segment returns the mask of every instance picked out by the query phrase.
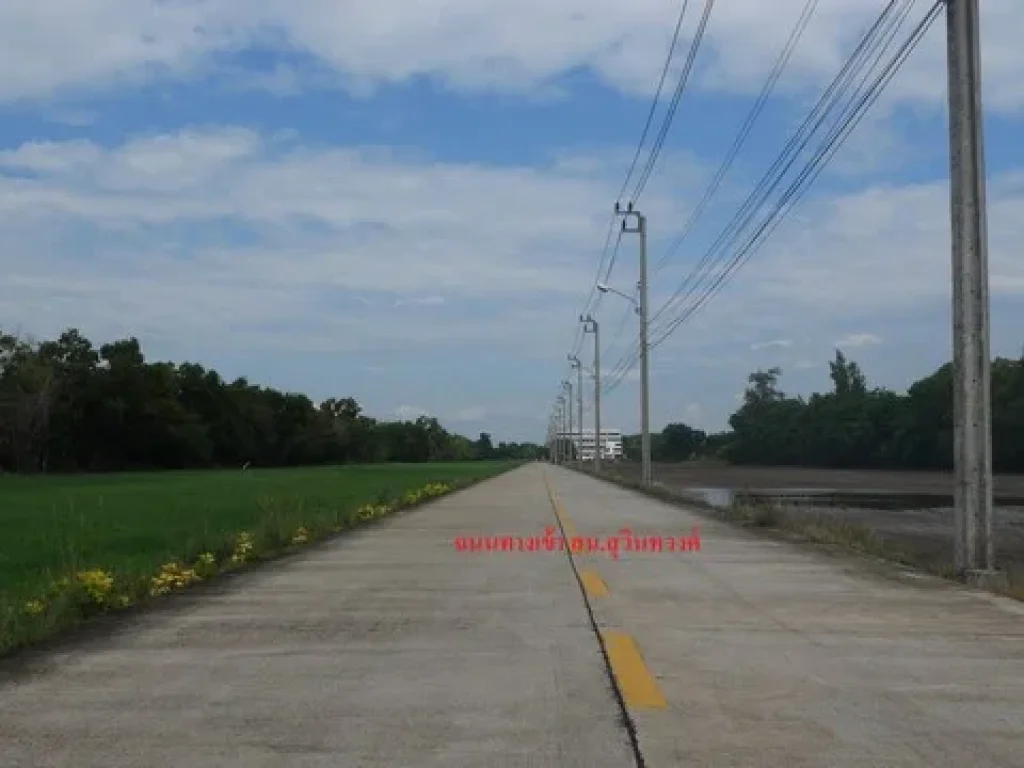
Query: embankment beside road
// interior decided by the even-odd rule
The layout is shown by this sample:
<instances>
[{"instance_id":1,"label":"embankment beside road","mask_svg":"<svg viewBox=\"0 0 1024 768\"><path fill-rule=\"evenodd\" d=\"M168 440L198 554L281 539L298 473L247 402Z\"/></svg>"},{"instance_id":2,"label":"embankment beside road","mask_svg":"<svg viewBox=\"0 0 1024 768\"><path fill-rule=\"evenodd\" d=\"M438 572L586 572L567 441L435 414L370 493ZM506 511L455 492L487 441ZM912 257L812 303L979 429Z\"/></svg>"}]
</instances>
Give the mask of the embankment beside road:
<instances>
[{"instance_id":1,"label":"embankment beside road","mask_svg":"<svg viewBox=\"0 0 1024 768\"><path fill-rule=\"evenodd\" d=\"M639 465L622 463L602 471L602 478L671 502L702 510L705 515L831 549L875 556L949 579L953 573L953 510L948 506L921 508L831 506L807 503L742 502L717 507L686 490L712 488L736 491L755 489L815 489L840 491L852 496L857 492L932 495L951 493L952 476L936 473L873 472L787 468L679 465L658 464L654 466L655 489L642 489L639 483ZM1007 573L1010 595L1024 599L1024 506L997 506L994 516L997 567ZM1002 476L998 487L1004 494L1024 492L1024 477ZM580 469L593 475L589 467Z\"/></svg>"}]
</instances>

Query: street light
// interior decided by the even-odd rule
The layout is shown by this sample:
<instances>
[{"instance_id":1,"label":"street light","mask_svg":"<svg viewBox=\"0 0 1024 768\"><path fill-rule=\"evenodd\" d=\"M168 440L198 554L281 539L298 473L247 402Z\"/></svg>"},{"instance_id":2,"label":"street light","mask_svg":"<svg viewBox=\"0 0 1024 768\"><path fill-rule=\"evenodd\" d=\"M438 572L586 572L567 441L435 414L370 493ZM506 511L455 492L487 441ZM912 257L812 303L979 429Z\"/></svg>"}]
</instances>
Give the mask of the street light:
<instances>
[{"instance_id":1,"label":"street light","mask_svg":"<svg viewBox=\"0 0 1024 768\"><path fill-rule=\"evenodd\" d=\"M648 301L647 228L646 217L634 208L633 203L629 203L625 211L617 202L614 210L617 217L622 217L622 232L637 233L640 238L640 278L637 286L639 299L635 306L640 319L641 407L641 421L642 441L641 445L642 463L641 483L645 486L652 485L651 458L651 444L649 422L649 376ZM597 289L606 292L610 291L622 296L621 292L599 284ZM635 226L631 228L627 226L628 219L635 219ZM634 302L631 297L626 296L629 301Z\"/></svg>"},{"instance_id":2,"label":"street light","mask_svg":"<svg viewBox=\"0 0 1024 768\"><path fill-rule=\"evenodd\" d=\"M584 325L584 333L594 333L594 339L594 417L594 469L595 473L600 473L602 444L601 433L601 409L600 392L601 388L600 367L600 352L599 325L592 315L585 317L581 315L580 320Z\"/></svg>"},{"instance_id":3,"label":"street light","mask_svg":"<svg viewBox=\"0 0 1024 768\"><path fill-rule=\"evenodd\" d=\"M567 461L571 461L573 457L572 445L573 419L573 385L571 380L563 380L563 387L567 395L565 402L565 406L567 413L567 428L565 432L567 440Z\"/></svg>"},{"instance_id":4,"label":"street light","mask_svg":"<svg viewBox=\"0 0 1024 768\"><path fill-rule=\"evenodd\" d=\"M557 398L557 414L556 419L557 431L556 435L557 439L556 441L558 456L558 463L563 463L564 459L564 448L562 442L562 436L565 432L565 400L564 393Z\"/></svg>"},{"instance_id":5,"label":"street light","mask_svg":"<svg viewBox=\"0 0 1024 768\"><path fill-rule=\"evenodd\" d=\"M634 305L634 311L639 315L641 310L639 302L633 297L625 293L603 283L597 283L597 290L603 293L613 293L625 299Z\"/></svg>"},{"instance_id":6,"label":"street light","mask_svg":"<svg viewBox=\"0 0 1024 768\"><path fill-rule=\"evenodd\" d=\"M576 454L574 458L578 461L582 462L583 428L583 367L578 357L574 355L569 355L568 358L572 368L577 371L577 405L578 409L577 428L578 438L576 446Z\"/></svg>"}]
</instances>

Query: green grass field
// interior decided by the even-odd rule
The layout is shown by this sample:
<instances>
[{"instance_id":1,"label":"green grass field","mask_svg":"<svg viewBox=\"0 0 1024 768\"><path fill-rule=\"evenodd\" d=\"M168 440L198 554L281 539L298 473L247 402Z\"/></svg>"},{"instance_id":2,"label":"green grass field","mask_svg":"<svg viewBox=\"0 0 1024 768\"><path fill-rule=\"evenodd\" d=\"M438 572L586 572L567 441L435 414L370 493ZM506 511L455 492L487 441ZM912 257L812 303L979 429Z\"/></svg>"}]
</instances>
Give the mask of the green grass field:
<instances>
[{"instance_id":1,"label":"green grass field","mask_svg":"<svg viewBox=\"0 0 1024 768\"><path fill-rule=\"evenodd\" d=\"M294 525L346 521L357 507L425 486L431 482L460 483L497 474L515 465L506 461L405 465L382 465L243 471L239 470L48 477L0 477L0 603L16 603L33 596L57 577L79 569L96 568L124 573L149 574L164 563L212 548L234 533L254 529L274 518Z\"/></svg>"}]
</instances>

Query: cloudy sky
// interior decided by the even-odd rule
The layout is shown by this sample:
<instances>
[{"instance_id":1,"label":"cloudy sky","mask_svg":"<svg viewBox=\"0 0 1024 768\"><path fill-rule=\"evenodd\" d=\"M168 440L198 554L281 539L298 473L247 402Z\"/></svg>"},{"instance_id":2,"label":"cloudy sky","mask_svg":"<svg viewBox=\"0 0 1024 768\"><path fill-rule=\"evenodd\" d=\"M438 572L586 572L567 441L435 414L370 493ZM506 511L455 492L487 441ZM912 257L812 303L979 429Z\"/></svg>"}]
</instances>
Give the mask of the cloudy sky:
<instances>
[{"instance_id":1,"label":"cloudy sky","mask_svg":"<svg viewBox=\"0 0 1024 768\"><path fill-rule=\"evenodd\" d=\"M431 413L466 435L490 430L498 439L540 439L602 254L611 210L639 140L679 10L678 0L135 0L3 0L0 20L0 328L45 337L75 325L97 342L136 334L151 359L190 360L314 398L354 395L377 417ZM652 426L679 419L710 430L723 427L749 372L760 366L782 366L784 390L800 393L827 386L827 362L838 345L860 363L873 382L900 389L949 358L950 278L943 22L942 18L796 211L715 298L652 352ZM884 4L884 0L822 0L763 114L719 190L678 250L669 252L735 137L807 0L719 0L657 166L638 203L649 217L653 311L661 307L722 231ZM1024 49L1024 2L984 0L983 25L994 352L1018 354L1024 325ZM636 337L628 303L609 294L595 310L604 336L603 368L612 369ZM605 397L604 425L638 428L636 372ZM626 238L608 282L629 294L637 277L637 239ZM704 3L692 0L666 91L671 92ZM907 18L903 36L931 5L921 0Z\"/></svg>"}]
</instances>

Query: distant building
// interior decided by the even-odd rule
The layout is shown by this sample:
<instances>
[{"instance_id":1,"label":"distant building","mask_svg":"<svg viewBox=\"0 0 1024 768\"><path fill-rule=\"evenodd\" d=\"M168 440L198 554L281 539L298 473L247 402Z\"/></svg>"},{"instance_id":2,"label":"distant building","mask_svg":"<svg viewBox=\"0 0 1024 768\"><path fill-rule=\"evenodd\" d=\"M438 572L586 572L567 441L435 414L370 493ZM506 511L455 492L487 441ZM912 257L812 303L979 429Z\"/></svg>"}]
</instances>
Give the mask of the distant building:
<instances>
[{"instance_id":1,"label":"distant building","mask_svg":"<svg viewBox=\"0 0 1024 768\"><path fill-rule=\"evenodd\" d=\"M594 429L583 429L582 434L582 445L580 433L575 431L569 433L559 432L557 437L570 441L573 446L578 457L582 460L593 460L595 450ZM623 438L621 429L601 429L601 460L620 460L623 455Z\"/></svg>"}]
</instances>

